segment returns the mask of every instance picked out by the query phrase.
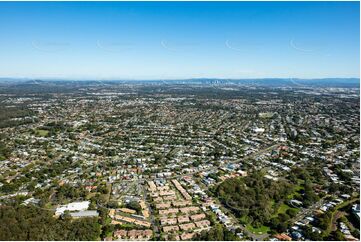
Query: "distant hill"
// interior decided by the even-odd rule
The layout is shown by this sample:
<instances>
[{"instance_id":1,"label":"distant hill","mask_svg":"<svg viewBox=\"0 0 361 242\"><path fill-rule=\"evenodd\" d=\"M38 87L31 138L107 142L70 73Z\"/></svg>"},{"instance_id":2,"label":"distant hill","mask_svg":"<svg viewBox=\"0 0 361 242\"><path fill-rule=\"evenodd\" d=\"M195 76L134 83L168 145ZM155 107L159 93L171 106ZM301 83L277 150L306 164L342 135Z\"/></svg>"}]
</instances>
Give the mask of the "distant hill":
<instances>
[{"instance_id":1,"label":"distant hill","mask_svg":"<svg viewBox=\"0 0 361 242\"><path fill-rule=\"evenodd\" d=\"M228 79L206 78L193 79L171 80L106 80L102 81L96 80L56 80L46 79L42 80L32 79L0 78L0 85L18 85L22 86L33 85L66 85L64 86L77 84L77 86L88 85L121 84L187 84L210 85L244 85L251 86L274 87L331 87L354 88L360 87L360 78L334 78L312 79L284 78L270 78L248 79Z\"/></svg>"}]
</instances>

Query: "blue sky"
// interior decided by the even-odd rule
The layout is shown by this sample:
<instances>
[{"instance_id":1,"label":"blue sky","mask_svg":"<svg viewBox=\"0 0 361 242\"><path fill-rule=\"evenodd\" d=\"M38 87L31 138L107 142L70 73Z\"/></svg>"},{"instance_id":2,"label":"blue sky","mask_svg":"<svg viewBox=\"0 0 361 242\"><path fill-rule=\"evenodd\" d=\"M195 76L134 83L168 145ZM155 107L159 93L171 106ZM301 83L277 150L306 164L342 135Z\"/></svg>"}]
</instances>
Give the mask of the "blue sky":
<instances>
[{"instance_id":1,"label":"blue sky","mask_svg":"<svg viewBox=\"0 0 361 242\"><path fill-rule=\"evenodd\" d=\"M0 77L58 78L81 79L172 79L205 77L230 78L295 77L302 78L337 77L359 77L360 49L359 2L0 2Z\"/></svg>"}]
</instances>

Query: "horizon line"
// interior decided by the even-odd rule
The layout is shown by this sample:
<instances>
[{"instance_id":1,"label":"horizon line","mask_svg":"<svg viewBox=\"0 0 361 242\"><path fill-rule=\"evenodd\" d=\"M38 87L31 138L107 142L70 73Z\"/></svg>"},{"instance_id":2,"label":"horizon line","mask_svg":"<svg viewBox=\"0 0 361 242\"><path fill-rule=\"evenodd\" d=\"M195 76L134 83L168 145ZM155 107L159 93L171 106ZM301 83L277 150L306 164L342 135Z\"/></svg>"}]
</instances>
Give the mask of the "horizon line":
<instances>
[{"instance_id":1,"label":"horizon line","mask_svg":"<svg viewBox=\"0 0 361 242\"><path fill-rule=\"evenodd\" d=\"M171 81L194 80L202 80L200 79L209 80L215 79L222 80L246 80L253 79L251 80L274 79L286 79L284 80L290 79L313 80L320 79L318 80L327 79L360 79L360 77L313 77L309 78L295 77L242 77L238 78L216 77L200 77L178 78L79 78L73 77L75 78L67 77L62 78L60 77L0 77L0 80L9 79L27 80L60 81L163 81Z\"/></svg>"}]
</instances>

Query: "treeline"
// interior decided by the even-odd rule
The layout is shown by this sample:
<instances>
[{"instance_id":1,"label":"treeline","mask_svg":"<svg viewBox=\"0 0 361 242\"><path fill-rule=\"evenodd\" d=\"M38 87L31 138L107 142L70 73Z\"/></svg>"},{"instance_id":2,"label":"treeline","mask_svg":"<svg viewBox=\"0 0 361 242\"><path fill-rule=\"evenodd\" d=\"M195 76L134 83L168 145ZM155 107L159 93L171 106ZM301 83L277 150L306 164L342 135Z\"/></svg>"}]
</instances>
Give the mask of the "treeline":
<instances>
[{"instance_id":1,"label":"treeline","mask_svg":"<svg viewBox=\"0 0 361 242\"><path fill-rule=\"evenodd\" d=\"M97 218L87 218L72 220L70 218L58 219L53 217L53 211L44 210L36 207L25 207L16 205L18 206L0 206L0 240L15 240L19 241L40 240L99 240L101 231L101 227Z\"/></svg>"},{"instance_id":2,"label":"treeline","mask_svg":"<svg viewBox=\"0 0 361 242\"><path fill-rule=\"evenodd\" d=\"M25 119L25 117L31 117L35 114L34 113L33 111L24 106L10 107L6 107L3 105L0 109L0 128L3 128L16 126L26 124L32 123L35 121L31 118ZM20 118L17 121L16 118Z\"/></svg>"},{"instance_id":3,"label":"treeline","mask_svg":"<svg viewBox=\"0 0 361 242\"><path fill-rule=\"evenodd\" d=\"M3 140L2 134L0 134L0 161L3 160L8 159L10 157L11 151L7 146L5 142Z\"/></svg>"}]
</instances>

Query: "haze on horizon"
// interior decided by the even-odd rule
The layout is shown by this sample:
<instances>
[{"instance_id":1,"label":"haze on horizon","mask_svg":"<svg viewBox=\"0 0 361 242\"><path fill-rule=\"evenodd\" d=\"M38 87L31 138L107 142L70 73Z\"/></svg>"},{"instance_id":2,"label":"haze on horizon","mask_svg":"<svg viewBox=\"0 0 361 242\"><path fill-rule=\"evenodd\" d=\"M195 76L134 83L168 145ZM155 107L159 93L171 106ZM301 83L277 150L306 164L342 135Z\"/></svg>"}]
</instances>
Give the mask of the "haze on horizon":
<instances>
[{"instance_id":1,"label":"haze on horizon","mask_svg":"<svg viewBox=\"0 0 361 242\"><path fill-rule=\"evenodd\" d=\"M2 35L0 42L0 77L52 78L65 79L173 79L196 78L296 78L359 77L360 49L359 2L0 2L0 31Z\"/></svg>"}]
</instances>

